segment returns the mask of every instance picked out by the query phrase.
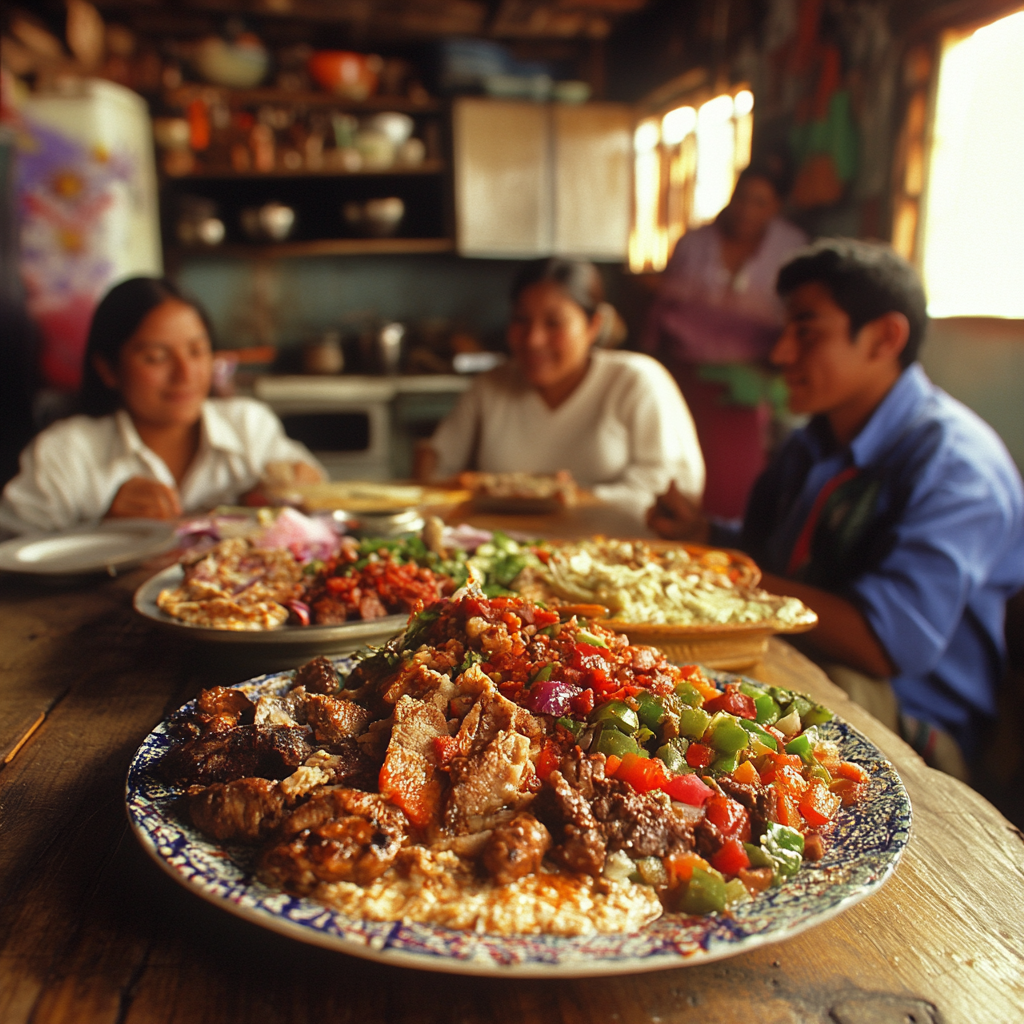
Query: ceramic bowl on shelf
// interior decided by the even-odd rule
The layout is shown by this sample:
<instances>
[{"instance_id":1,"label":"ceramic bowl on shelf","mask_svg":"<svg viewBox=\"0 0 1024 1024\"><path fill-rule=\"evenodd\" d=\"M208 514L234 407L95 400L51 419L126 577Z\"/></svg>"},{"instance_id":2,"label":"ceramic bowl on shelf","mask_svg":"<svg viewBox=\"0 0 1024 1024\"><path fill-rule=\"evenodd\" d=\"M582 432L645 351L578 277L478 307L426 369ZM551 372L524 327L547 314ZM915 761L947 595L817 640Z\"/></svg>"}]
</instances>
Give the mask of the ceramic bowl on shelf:
<instances>
[{"instance_id":1,"label":"ceramic bowl on shelf","mask_svg":"<svg viewBox=\"0 0 1024 1024\"><path fill-rule=\"evenodd\" d=\"M296 217L294 209L279 202L268 202L262 206L246 208L241 211L240 220L243 231L250 240L280 242L286 240L294 229Z\"/></svg>"},{"instance_id":2,"label":"ceramic bowl on shelf","mask_svg":"<svg viewBox=\"0 0 1024 1024\"><path fill-rule=\"evenodd\" d=\"M390 237L396 233L405 214L405 204L400 197L372 198L364 202L352 201L345 203L342 208L342 216L347 226L355 233L370 237Z\"/></svg>"},{"instance_id":3,"label":"ceramic bowl on shelf","mask_svg":"<svg viewBox=\"0 0 1024 1024\"><path fill-rule=\"evenodd\" d=\"M391 111L385 111L368 118L365 123L365 127L382 133L388 137L396 149L402 146L411 136L415 126L413 119L405 113Z\"/></svg>"},{"instance_id":4,"label":"ceramic bowl on shelf","mask_svg":"<svg viewBox=\"0 0 1024 1024\"><path fill-rule=\"evenodd\" d=\"M200 41L196 47L194 62L197 70L204 79L211 84L235 88L251 88L263 81L269 68L269 54L260 41L252 34L243 34L233 42L229 42L218 36L210 36Z\"/></svg>"},{"instance_id":5,"label":"ceramic bowl on shelf","mask_svg":"<svg viewBox=\"0 0 1024 1024\"><path fill-rule=\"evenodd\" d=\"M355 102L365 101L376 92L379 74L383 63L379 56L348 51L323 50L314 52L310 57L307 65L310 75L324 91Z\"/></svg>"}]
</instances>

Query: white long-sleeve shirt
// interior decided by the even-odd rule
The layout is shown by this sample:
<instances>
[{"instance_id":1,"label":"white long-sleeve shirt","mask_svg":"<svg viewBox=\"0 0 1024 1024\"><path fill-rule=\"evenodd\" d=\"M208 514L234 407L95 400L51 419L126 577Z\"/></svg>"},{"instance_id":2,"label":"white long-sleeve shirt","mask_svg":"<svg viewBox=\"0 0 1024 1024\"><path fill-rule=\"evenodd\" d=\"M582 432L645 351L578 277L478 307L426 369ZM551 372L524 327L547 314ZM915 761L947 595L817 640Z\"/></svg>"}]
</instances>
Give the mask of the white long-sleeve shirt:
<instances>
[{"instance_id":1,"label":"white long-sleeve shirt","mask_svg":"<svg viewBox=\"0 0 1024 1024\"><path fill-rule=\"evenodd\" d=\"M703 492L705 468L692 418L675 382L664 368L653 359L639 353L593 350L590 365L581 383L559 407L551 409L511 363L480 376L437 429L430 442L438 457L437 476L448 476L469 468L490 472L552 473L567 469L578 482L604 500L628 512L639 524L656 496L674 479L682 493L698 500Z\"/></svg>"},{"instance_id":2,"label":"white long-sleeve shirt","mask_svg":"<svg viewBox=\"0 0 1024 1024\"><path fill-rule=\"evenodd\" d=\"M98 522L107 511L121 486L134 476L155 480L177 490L183 510L190 513L233 501L258 483L264 468L271 461L303 461L319 468L318 462L303 445L287 437L279 420L267 406L249 398L208 399L203 403L200 447L180 486L162 459L145 445L125 410L103 417L75 416L55 423L38 435L22 453L19 474L5 486L0 504L0 527L19 533L31 530L60 530Z\"/></svg>"}]
</instances>

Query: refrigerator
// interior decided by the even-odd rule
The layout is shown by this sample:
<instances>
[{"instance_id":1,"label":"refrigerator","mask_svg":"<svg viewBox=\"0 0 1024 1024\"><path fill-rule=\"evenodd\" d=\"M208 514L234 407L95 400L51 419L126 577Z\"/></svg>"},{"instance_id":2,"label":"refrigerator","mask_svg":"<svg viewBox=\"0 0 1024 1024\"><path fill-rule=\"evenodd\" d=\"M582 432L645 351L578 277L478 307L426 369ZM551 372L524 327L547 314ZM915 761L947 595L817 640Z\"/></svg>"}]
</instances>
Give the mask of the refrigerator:
<instances>
[{"instance_id":1,"label":"refrigerator","mask_svg":"<svg viewBox=\"0 0 1024 1024\"><path fill-rule=\"evenodd\" d=\"M29 95L15 101L5 98L4 120L16 135L15 188L19 235L19 267L26 307L38 329L40 368L45 384L62 391L74 391L80 384L82 361L89 325L95 306L111 285L132 275L162 275L157 186L150 121L146 102L130 89L104 80L85 79L72 81L60 93Z\"/></svg>"}]
</instances>

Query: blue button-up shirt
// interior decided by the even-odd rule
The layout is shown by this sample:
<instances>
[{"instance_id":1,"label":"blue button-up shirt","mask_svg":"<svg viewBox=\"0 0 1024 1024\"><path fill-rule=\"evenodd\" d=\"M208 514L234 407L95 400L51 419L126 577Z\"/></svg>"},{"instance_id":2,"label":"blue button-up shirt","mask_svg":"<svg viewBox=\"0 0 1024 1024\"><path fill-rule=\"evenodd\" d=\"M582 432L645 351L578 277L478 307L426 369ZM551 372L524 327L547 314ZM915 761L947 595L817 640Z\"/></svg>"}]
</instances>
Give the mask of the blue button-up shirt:
<instances>
[{"instance_id":1,"label":"blue button-up shirt","mask_svg":"<svg viewBox=\"0 0 1024 1024\"><path fill-rule=\"evenodd\" d=\"M898 671L891 681L903 711L951 731L969 755L974 754L982 725L995 714L995 692L1005 661L1004 614L1006 599L1024 586L1024 490L1019 473L996 433L971 411L931 383L918 363L905 370L852 443L838 446L824 417L817 417L791 437L754 487L740 533L718 528L714 540L742 547L767 571L805 581L848 599L860 609ZM793 550L823 486L854 466L819 509L807 557L794 565Z\"/></svg>"}]
</instances>

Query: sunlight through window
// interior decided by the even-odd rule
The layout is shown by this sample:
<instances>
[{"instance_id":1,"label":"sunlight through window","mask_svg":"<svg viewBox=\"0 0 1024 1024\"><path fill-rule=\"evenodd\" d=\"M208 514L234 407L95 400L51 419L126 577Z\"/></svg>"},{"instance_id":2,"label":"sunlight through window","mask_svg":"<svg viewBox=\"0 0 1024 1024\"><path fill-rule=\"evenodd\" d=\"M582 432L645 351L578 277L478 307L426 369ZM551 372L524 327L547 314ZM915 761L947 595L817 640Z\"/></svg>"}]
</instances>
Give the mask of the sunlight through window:
<instances>
[{"instance_id":1,"label":"sunlight through window","mask_svg":"<svg viewBox=\"0 0 1024 1024\"><path fill-rule=\"evenodd\" d=\"M922 241L922 268L929 296L929 313L934 317L977 316L1024 318L1024 131L1024 60L1024 10L947 45L940 64Z\"/></svg>"}]
</instances>

